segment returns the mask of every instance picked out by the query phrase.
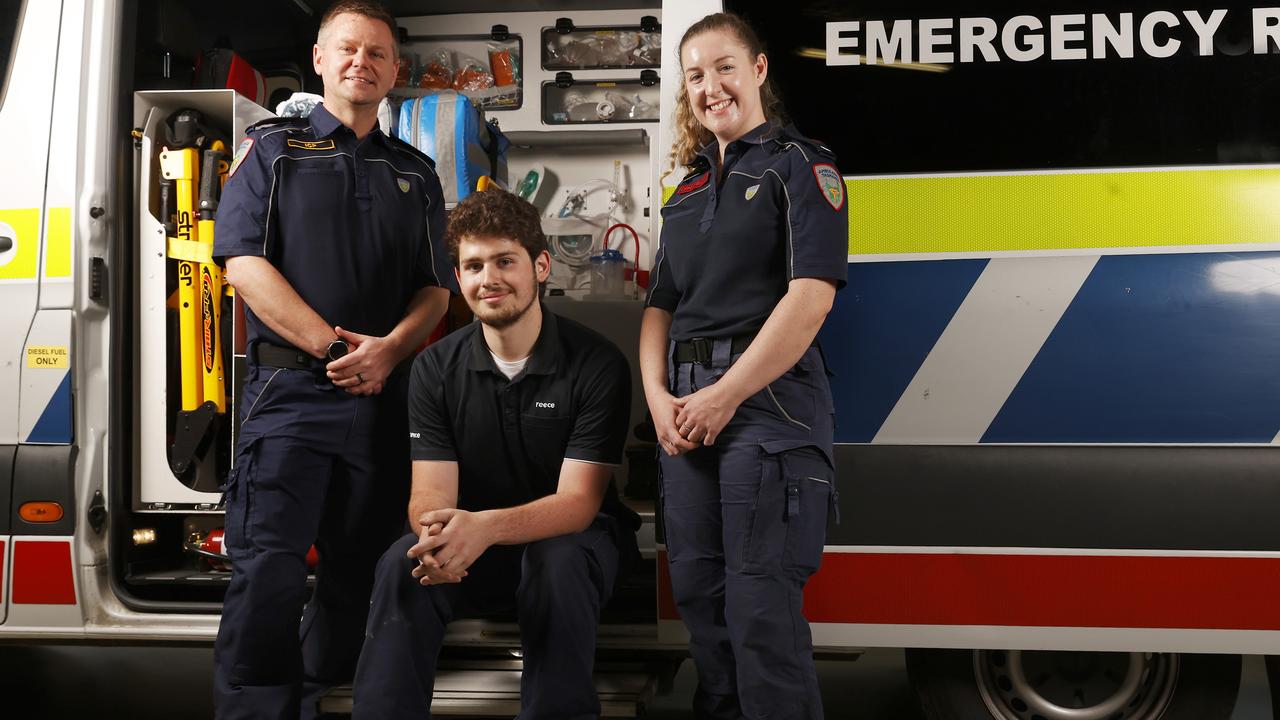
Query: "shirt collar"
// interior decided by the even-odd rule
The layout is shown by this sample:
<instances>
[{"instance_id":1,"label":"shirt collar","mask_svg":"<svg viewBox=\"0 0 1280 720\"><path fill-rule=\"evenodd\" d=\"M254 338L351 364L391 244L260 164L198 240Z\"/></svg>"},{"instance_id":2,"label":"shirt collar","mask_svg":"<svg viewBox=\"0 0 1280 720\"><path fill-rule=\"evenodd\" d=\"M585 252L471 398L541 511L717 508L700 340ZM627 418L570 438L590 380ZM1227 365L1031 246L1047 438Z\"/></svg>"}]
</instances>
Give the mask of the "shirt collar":
<instances>
[{"instance_id":1,"label":"shirt collar","mask_svg":"<svg viewBox=\"0 0 1280 720\"><path fill-rule=\"evenodd\" d=\"M339 129L347 126L326 110L321 102L313 110L309 116L314 133L317 138L325 138ZM375 125L366 139L372 138L383 146L387 146L389 141L388 136L382 132L380 124Z\"/></svg>"},{"instance_id":2,"label":"shirt collar","mask_svg":"<svg viewBox=\"0 0 1280 720\"><path fill-rule=\"evenodd\" d=\"M551 375L559 369L560 347L556 315L542 305L542 323L539 334L524 370L524 375ZM479 327L473 336L469 368L474 371L488 371L501 374L494 361L484 337L483 327Z\"/></svg>"},{"instance_id":3,"label":"shirt collar","mask_svg":"<svg viewBox=\"0 0 1280 720\"><path fill-rule=\"evenodd\" d=\"M769 120L750 130L741 137L731 142L728 149L739 143L746 143L756 145L763 145L766 141L780 136L780 128ZM719 153L718 148L718 141L713 138L711 142L703 146L698 153L708 161L713 168L717 165Z\"/></svg>"},{"instance_id":4,"label":"shirt collar","mask_svg":"<svg viewBox=\"0 0 1280 720\"><path fill-rule=\"evenodd\" d=\"M760 145L770 139L777 137L779 133L779 129L773 122L767 121L745 133L737 142L742 142Z\"/></svg>"},{"instance_id":5,"label":"shirt collar","mask_svg":"<svg viewBox=\"0 0 1280 720\"><path fill-rule=\"evenodd\" d=\"M341 127L345 127L337 118L327 111L323 104L317 104L309 116L310 123L316 137L321 138L327 137Z\"/></svg>"}]
</instances>

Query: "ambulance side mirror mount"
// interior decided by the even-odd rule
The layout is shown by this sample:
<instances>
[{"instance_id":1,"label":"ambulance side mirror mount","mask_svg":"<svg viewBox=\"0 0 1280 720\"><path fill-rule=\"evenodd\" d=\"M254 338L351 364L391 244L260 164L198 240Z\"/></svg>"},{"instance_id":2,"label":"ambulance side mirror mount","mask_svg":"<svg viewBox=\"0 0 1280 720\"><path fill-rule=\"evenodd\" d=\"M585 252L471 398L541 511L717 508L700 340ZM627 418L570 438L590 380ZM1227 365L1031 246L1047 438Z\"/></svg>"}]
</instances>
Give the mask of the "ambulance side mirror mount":
<instances>
[{"instance_id":1,"label":"ambulance side mirror mount","mask_svg":"<svg viewBox=\"0 0 1280 720\"><path fill-rule=\"evenodd\" d=\"M4 236L0 236L0 253L8 252L14 248L14 241L12 238Z\"/></svg>"}]
</instances>

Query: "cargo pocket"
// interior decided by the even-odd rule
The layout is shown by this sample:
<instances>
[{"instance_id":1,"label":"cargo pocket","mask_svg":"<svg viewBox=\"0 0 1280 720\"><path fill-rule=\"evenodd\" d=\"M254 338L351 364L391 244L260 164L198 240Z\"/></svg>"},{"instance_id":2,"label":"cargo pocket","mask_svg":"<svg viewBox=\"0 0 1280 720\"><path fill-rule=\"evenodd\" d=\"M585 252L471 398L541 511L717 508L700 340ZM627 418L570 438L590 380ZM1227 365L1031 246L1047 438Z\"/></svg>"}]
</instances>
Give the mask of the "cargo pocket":
<instances>
[{"instance_id":1,"label":"cargo pocket","mask_svg":"<svg viewBox=\"0 0 1280 720\"><path fill-rule=\"evenodd\" d=\"M224 514L224 546L228 555L233 557L251 555L250 532L254 500L254 489L252 480L256 472L256 463L259 440L254 440L237 455L235 464L229 472L223 488Z\"/></svg>"},{"instance_id":2,"label":"cargo pocket","mask_svg":"<svg viewBox=\"0 0 1280 720\"><path fill-rule=\"evenodd\" d=\"M781 571L807 578L819 567L825 543L827 520L832 501L834 472L824 455L813 445L798 445L792 441L761 442L761 482L743 553L743 571L749 573L765 573Z\"/></svg>"},{"instance_id":3,"label":"cargo pocket","mask_svg":"<svg viewBox=\"0 0 1280 720\"><path fill-rule=\"evenodd\" d=\"M666 549L669 558L672 552L670 540L666 532L666 506L665 499L666 493L662 462L663 451L660 446L655 448L655 457L654 461L657 469L657 499L655 517L655 542L663 545Z\"/></svg>"}]
</instances>

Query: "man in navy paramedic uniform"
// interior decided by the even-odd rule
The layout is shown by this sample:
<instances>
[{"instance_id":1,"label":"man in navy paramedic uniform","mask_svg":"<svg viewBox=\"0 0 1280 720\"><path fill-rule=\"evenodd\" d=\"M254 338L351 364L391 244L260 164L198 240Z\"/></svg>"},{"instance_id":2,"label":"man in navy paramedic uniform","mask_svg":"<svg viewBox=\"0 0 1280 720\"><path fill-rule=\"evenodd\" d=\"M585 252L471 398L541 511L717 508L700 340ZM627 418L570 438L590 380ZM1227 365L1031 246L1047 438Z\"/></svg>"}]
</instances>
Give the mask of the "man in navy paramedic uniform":
<instances>
[{"instance_id":1,"label":"man in navy paramedic uniform","mask_svg":"<svg viewBox=\"0 0 1280 720\"><path fill-rule=\"evenodd\" d=\"M453 283L443 248L444 204L431 160L376 128L377 106L393 83L397 62L394 19L375 3L338 1L322 19L313 57L324 83L324 102L306 119L269 120L250 128L234 162L219 208L214 254L227 265L227 278L247 305L248 376L240 402L241 425L234 465L226 484L225 548L234 562L215 649L215 698L218 718L311 718L320 689L351 678L361 645L376 560L402 529L409 465L405 429L406 360L422 343L443 314ZM315 543L320 559L314 592L305 609L308 548Z\"/></svg>"},{"instance_id":2,"label":"man in navy paramedic uniform","mask_svg":"<svg viewBox=\"0 0 1280 720\"><path fill-rule=\"evenodd\" d=\"M834 503L833 405L824 362L814 340L847 273L847 220L843 179L829 150L778 121L779 106L768 82L768 62L757 36L738 16L715 13L692 24L679 44L683 88L679 92L673 161L690 170L662 209L663 225L641 330L640 359L646 394L659 442L664 529L674 599L690 634L690 652L699 671L693 709L698 720L821 720L823 714L809 628L802 610L803 588L822 558L829 507Z\"/></svg>"},{"instance_id":3,"label":"man in navy paramedic uniform","mask_svg":"<svg viewBox=\"0 0 1280 720\"><path fill-rule=\"evenodd\" d=\"M596 333L539 305L537 288L550 274L550 260L536 209L510 193L495 190L473 194L459 204L450 217L448 242L464 297L479 321L430 346L415 360L408 399L414 482L407 515L415 531L392 546L379 563L366 637L355 682L354 719L428 718L437 660L449 621L478 615L515 614L520 625L523 654L521 720L598 718L600 706L592 680L597 622L618 578L636 555L634 533L639 519L620 502L612 482L613 466L621 460L629 420L630 378L627 362L618 349Z\"/></svg>"}]
</instances>

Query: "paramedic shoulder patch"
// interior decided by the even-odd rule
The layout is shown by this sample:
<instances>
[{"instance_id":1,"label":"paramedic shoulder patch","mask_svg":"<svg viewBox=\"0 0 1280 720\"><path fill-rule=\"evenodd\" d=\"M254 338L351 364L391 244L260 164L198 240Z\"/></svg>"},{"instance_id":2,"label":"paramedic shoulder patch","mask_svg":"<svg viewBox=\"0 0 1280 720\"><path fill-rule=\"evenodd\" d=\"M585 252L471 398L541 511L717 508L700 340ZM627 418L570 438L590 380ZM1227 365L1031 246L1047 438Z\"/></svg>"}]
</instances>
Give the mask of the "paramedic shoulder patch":
<instances>
[{"instance_id":1,"label":"paramedic shoulder patch","mask_svg":"<svg viewBox=\"0 0 1280 720\"><path fill-rule=\"evenodd\" d=\"M232 162L228 171L228 177L234 176L235 173L245 157L247 156L254 143L253 138L246 137L239 146L236 151Z\"/></svg>"},{"instance_id":2,"label":"paramedic shoulder patch","mask_svg":"<svg viewBox=\"0 0 1280 720\"><path fill-rule=\"evenodd\" d=\"M837 211L843 208L845 201L845 187L843 179L838 170L831 164L823 163L812 166L813 172L820 190L824 199Z\"/></svg>"},{"instance_id":3,"label":"paramedic shoulder patch","mask_svg":"<svg viewBox=\"0 0 1280 720\"><path fill-rule=\"evenodd\" d=\"M302 141L291 139L287 139L286 144L290 147L313 151L327 150L331 150L335 149L335 144L332 139L317 141Z\"/></svg>"}]
</instances>

